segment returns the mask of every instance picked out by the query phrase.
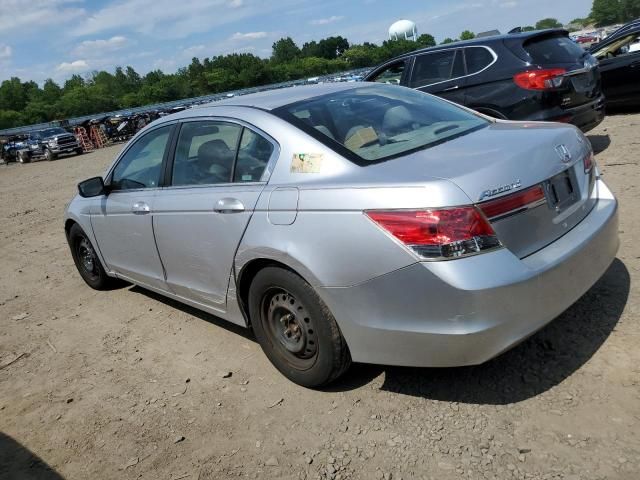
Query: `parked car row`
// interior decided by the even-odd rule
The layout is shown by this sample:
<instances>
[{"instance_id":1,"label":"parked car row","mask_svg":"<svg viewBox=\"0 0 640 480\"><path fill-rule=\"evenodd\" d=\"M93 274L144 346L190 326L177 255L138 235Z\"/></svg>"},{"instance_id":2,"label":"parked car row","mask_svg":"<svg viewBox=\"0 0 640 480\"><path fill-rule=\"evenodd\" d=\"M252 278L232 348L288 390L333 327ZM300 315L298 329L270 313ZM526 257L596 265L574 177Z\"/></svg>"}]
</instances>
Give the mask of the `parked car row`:
<instances>
[{"instance_id":1,"label":"parked car row","mask_svg":"<svg viewBox=\"0 0 640 480\"><path fill-rule=\"evenodd\" d=\"M597 126L604 118L605 106L640 105L640 20L624 26L587 52L571 39L567 31L558 29L499 35L418 50L393 59L375 68L366 76L364 80L401 85L433 94L496 118L518 120L554 121L574 124L585 132Z\"/></svg>"},{"instance_id":2,"label":"parked car row","mask_svg":"<svg viewBox=\"0 0 640 480\"><path fill-rule=\"evenodd\" d=\"M93 289L105 289L120 278L253 330L266 356L281 373L300 385L315 387L327 384L345 372L352 361L396 365L442 367L480 364L507 350L551 321L584 294L610 266L618 249L617 201L598 173L590 143L579 129L562 123L497 120L410 88L371 83L342 83L289 88L241 96L160 118L135 135L103 175L82 182L64 214L64 227L74 262L82 278ZM554 75L522 77L517 81L543 90L530 90L503 82L505 93L520 88L526 104L547 103L547 112L568 111L600 100L598 75L590 63L580 68L562 55L573 51L561 35L516 36L516 45L489 48L468 44L435 51L437 69L423 68L417 56L409 56L373 74L391 79L393 70L400 83L420 87L438 81L455 82L463 90L491 68L513 72L511 63L525 62L517 55L546 55L536 44L547 41L558 49L544 69L558 69ZM591 120L580 121L584 127L599 120L598 109Z\"/></svg>"},{"instance_id":3,"label":"parked car row","mask_svg":"<svg viewBox=\"0 0 640 480\"><path fill-rule=\"evenodd\" d=\"M62 155L83 153L83 149L74 135L59 127L52 127L34 131L22 135L10 136L2 141L2 147L0 150L0 155L6 163L13 161L23 163L27 163L33 160L45 159L51 161Z\"/></svg>"}]
</instances>

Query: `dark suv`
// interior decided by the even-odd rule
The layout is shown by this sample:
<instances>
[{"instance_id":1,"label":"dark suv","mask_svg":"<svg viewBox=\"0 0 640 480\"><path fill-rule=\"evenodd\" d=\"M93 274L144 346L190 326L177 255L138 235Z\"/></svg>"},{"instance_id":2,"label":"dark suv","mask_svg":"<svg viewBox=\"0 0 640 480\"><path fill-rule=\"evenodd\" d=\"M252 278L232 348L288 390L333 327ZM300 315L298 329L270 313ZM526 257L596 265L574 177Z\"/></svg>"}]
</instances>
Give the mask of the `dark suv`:
<instances>
[{"instance_id":1,"label":"dark suv","mask_svg":"<svg viewBox=\"0 0 640 480\"><path fill-rule=\"evenodd\" d=\"M600 73L595 59L569 38L567 31L554 29L481 38L419 50L393 59L374 69L363 80L399 84L439 96L496 118L518 120L554 121L572 123L587 132L604 119L604 99L601 89Z\"/></svg>"}]
</instances>

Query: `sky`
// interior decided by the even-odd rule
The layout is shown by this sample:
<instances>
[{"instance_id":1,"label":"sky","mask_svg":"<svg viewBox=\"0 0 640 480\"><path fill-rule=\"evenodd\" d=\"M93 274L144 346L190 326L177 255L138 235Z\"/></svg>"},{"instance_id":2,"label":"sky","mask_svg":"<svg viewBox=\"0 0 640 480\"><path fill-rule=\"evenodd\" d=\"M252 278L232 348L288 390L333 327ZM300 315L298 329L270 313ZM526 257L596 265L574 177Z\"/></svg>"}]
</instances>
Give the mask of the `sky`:
<instances>
[{"instance_id":1,"label":"sky","mask_svg":"<svg viewBox=\"0 0 640 480\"><path fill-rule=\"evenodd\" d=\"M40 83L49 77L61 84L74 73L84 75L96 70L112 71L117 66L132 65L141 75L156 68L169 73L189 64L193 57L203 58L223 54L247 52L266 58L270 55L273 41L290 35L298 45L334 35L346 37L351 43L372 42L379 43L387 38L388 27L396 20L409 19L417 24L418 34L431 33L439 43L446 37L456 38L465 28L477 32L495 29L506 32L515 26L533 24L541 18L554 17L564 22L589 14L592 0L406 0L221 0L0 0L0 81L15 76Z\"/></svg>"}]
</instances>

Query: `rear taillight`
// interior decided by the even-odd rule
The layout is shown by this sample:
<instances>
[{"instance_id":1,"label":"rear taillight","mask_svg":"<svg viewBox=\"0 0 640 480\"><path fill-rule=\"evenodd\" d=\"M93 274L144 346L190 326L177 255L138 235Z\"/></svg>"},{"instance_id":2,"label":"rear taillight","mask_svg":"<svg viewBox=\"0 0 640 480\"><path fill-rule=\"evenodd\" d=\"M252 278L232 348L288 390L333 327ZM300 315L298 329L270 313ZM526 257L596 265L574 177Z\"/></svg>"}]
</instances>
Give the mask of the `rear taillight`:
<instances>
[{"instance_id":1,"label":"rear taillight","mask_svg":"<svg viewBox=\"0 0 640 480\"><path fill-rule=\"evenodd\" d=\"M514 82L521 88L529 90L547 90L561 87L564 80L563 76L566 72L566 70L562 68L553 68L551 69L531 70L518 73L513 78Z\"/></svg>"},{"instance_id":2,"label":"rear taillight","mask_svg":"<svg viewBox=\"0 0 640 480\"><path fill-rule=\"evenodd\" d=\"M590 173L593 167L594 163L594 155L592 151L591 150L588 154L583 157L583 161L584 169L585 173Z\"/></svg>"},{"instance_id":3,"label":"rear taillight","mask_svg":"<svg viewBox=\"0 0 640 480\"><path fill-rule=\"evenodd\" d=\"M502 197L482 203L478 205L487 217L491 219L495 219L509 214L513 214L532 207L546 200L544 191L541 185L536 186Z\"/></svg>"},{"instance_id":4,"label":"rear taillight","mask_svg":"<svg viewBox=\"0 0 640 480\"><path fill-rule=\"evenodd\" d=\"M365 212L368 217L398 240L408 247L421 258L430 260L458 258L464 256L478 253L501 246L499 241L493 229L487 220L478 209L472 206L450 208L413 210L369 211Z\"/></svg>"}]
</instances>

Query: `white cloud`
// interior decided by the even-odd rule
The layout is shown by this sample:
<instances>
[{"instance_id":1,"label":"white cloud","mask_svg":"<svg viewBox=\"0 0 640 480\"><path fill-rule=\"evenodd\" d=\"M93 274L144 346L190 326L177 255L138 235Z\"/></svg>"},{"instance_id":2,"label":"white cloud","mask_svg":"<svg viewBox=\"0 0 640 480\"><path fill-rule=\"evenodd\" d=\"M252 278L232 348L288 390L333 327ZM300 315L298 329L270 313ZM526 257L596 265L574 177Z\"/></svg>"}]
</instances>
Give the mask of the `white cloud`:
<instances>
[{"instance_id":1,"label":"white cloud","mask_svg":"<svg viewBox=\"0 0 640 480\"><path fill-rule=\"evenodd\" d=\"M0 45L0 60L5 60L9 59L12 55L12 49L9 45L1 44Z\"/></svg>"},{"instance_id":2,"label":"white cloud","mask_svg":"<svg viewBox=\"0 0 640 480\"><path fill-rule=\"evenodd\" d=\"M267 32L260 31L258 32L249 32L245 33L237 32L233 34L230 38L232 40L244 41L245 40L252 40L259 39L267 37Z\"/></svg>"},{"instance_id":3,"label":"white cloud","mask_svg":"<svg viewBox=\"0 0 640 480\"><path fill-rule=\"evenodd\" d=\"M133 31L165 38L184 38L197 33L210 32L213 28L253 17L258 17L271 12L285 9L304 0L281 0L277 2L254 1L250 9L247 1L227 0L163 0L115 0L78 23L71 33L77 36L92 35L102 32L117 30L122 31Z\"/></svg>"},{"instance_id":4,"label":"white cloud","mask_svg":"<svg viewBox=\"0 0 640 480\"><path fill-rule=\"evenodd\" d=\"M505 8L513 8L519 5L517 1L507 1L499 4L500 7Z\"/></svg>"},{"instance_id":5,"label":"white cloud","mask_svg":"<svg viewBox=\"0 0 640 480\"><path fill-rule=\"evenodd\" d=\"M128 41L126 37L122 36L114 36L108 39L87 40L80 43L72 52L72 55L84 57L100 57L107 53L123 49L127 46Z\"/></svg>"},{"instance_id":6,"label":"white cloud","mask_svg":"<svg viewBox=\"0 0 640 480\"><path fill-rule=\"evenodd\" d=\"M78 0L30 0L26 2L23 0L2 0L1 4L0 25L0 33L6 33L12 31L18 31L21 33L32 33L36 31L38 27L51 28L61 25L69 25L76 21L80 17L85 14L85 10L71 5L78 2Z\"/></svg>"},{"instance_id":7,"label":"white cloud","mask_svg":"<svg viewBox=\"0 0 640 480\"><path fill-rule=\"evenodd\" d=\"M309 22L313 25L324 25L336 22L344 19L344 16L331 16L327 18L315 19Z\"/></svg>"},{"instance_id":8,"label":"white cloud","mask_svg":"<svg viewBox=\"0 0 640 480\"><path fill-rule=\"evenodd\" d=\"M87 71L89 67L88 63L84 60L77 60L70 62L63 62L56 67L56 71L64 73L77 73Z\"/></svg>"}]
</instances>

